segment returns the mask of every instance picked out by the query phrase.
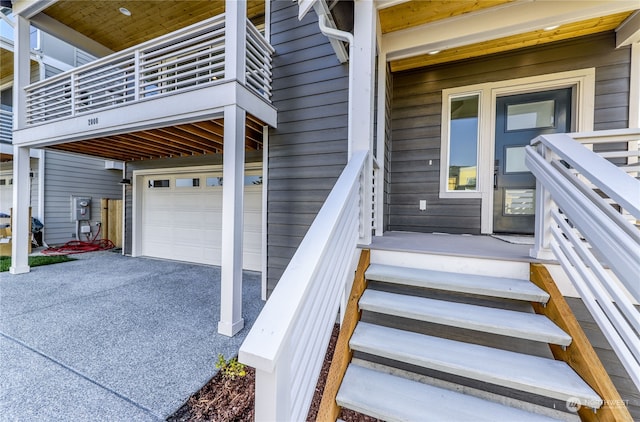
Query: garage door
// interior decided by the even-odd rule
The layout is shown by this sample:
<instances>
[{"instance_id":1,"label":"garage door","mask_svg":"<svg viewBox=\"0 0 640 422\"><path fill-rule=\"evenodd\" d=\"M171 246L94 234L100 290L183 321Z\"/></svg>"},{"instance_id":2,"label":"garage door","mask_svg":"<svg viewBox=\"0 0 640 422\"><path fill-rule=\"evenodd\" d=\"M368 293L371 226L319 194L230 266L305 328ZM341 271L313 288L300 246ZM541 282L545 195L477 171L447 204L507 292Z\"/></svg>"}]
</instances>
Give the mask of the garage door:
<instances>
[{"instance_id":1,"label":"garage door","mask_svg":"<svg viewBox=\"0 0 640 422\"><path fill-rule=\"evenodd\" d=\"M150 175L143 178L141 237L140 251L146 256L215 265L221 264L222 209L222 174L210 173L188 173L190 174ZM244 207L243 268L260 272L261 266L262 222L262 193L261 176L249 174L245 176Z\"/></svg>"}]
</instances>

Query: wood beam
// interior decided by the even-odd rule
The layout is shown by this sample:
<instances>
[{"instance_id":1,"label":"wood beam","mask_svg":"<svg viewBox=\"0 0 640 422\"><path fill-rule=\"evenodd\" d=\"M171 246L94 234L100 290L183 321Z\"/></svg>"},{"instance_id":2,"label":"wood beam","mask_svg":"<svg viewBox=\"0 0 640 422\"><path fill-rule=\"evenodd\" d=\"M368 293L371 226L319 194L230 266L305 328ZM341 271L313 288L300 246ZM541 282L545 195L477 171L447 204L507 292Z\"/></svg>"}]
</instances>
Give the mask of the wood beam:
<instances>
[{"instance_id":1,"label":"wood beam","mask_svg":"<svg viewBox=\"0 0 640 422\"><path fill-rule=\"evenodd\" d=\"M333 422L337 420L341 409L336 402L336 397L348 366L352 359L353 352L349 347L349 341L352 336L356 326L361 317L361 311L359 310L358 303L367 286L367 282L365 273L370 263L370 250L362 250L360 257L350 295L348 299L345 313L328 374L316 420L318 422Z\"/></svg>"},{"instance_id":2,"label":"wood beam","mask_svg":"<svg viewBox=\"0 0 640 422\"><path fill-rule=\"evenodd\" d=\"M31 19L32 25L39 29L52 35L59 39L64 41L76 47L97 57L103 57L113 53L113 50L110 49L90 38L65 25L43 13L40 13Z\"/></svg>"}]
</instances>

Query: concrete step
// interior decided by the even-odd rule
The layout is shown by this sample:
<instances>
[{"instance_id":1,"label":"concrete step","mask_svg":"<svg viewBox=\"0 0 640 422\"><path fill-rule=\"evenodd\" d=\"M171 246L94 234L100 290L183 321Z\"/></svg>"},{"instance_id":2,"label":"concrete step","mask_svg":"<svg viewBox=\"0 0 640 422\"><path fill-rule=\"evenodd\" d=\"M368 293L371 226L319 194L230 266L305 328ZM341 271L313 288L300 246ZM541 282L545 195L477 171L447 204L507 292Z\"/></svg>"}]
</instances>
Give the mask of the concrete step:
<instances>
[{"instance_id":1,"label":"concrete step","mask_svg":"<svg viewBox=\"0 0 640 422\"><path fill-rule=\"evenodd\" d=\"M549 300L549 295L528 280L484 276L472 274L465 274L410 268L380 264L371 264L366 272L366 279L390 283L401 284L432 289L511 299L545 303Z\"/></svg>"},{"instance_id":2,"label":"concrete step","mask_svg":"<svg viewBox=\"0 0 640 422\"><path fill-rule=\"evenodd\" d=\"M341 406L387 421L498 421L555 421L555 419L502 405L497 403L429 385L355 365L350 363L337 396L337 403Z\"/></svg>"},{"instance_id":3,"label":"concrete step","mask_svg":"<svg viewBox=\"0 0 640 422\"><path fill-rule=\"evenodd\" d=\"M364 310L445 325L525 339L566 346L570 344L572 340L570 336L543 315L480 306L385 292L367 289L359 301L360 308Z\"/></svg>"},{"instance_id":4,"label":"concrete step","mask_svg":"<svg viewBox=\"0 0 640 422\"><path fill-rule=\"evenodd\" d=\"M602 404L601 398L564 362L472 344L466 343L360 322L357 327L350 341L350 347L354 350L451 374L559 400L577 399L593 408L599 408Z\"/></svg>"}]
</instances>

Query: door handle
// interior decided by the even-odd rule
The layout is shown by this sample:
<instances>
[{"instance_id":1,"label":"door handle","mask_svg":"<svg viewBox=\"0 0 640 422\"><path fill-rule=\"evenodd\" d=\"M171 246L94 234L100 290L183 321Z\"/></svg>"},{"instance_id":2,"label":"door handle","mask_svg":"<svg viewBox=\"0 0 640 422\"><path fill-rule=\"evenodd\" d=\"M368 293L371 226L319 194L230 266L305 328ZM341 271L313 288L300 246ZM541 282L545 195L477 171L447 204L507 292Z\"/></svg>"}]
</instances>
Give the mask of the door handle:
<instances>
[{"instance_id":1,"label":"door handle","mask_svg":"<svg viewBox=\"0 0 640 422\"><path fill-rule=\"evenodd\" d=\"M497 189L497 182L498 176L496 171L494 171L493 180L494 189Z\"/></svg>"}]
</instances>

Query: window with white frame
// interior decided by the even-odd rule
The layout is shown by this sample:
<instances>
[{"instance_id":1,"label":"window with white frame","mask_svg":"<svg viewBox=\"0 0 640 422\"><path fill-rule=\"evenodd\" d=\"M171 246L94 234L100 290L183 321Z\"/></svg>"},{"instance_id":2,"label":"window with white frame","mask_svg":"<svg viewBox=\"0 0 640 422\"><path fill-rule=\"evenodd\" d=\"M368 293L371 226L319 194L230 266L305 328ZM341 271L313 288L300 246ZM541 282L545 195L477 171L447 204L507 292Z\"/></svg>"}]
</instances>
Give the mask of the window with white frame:
<instances>
[{"instance_id":1,"label":"window with white frame","mask_svg":"<svg viewBox=\"0 0 640 422\"><path fill-rule=\"evenodd\" d=\"M448 96L442 115L447 117L444 123L443 140L447 141L443 143L442 158L445 165L443 169L442 191L453 194L462 192L469 193L478 191L478 173L481 94L478 92L457 94Z\"/></svg>"}]
</instances>

